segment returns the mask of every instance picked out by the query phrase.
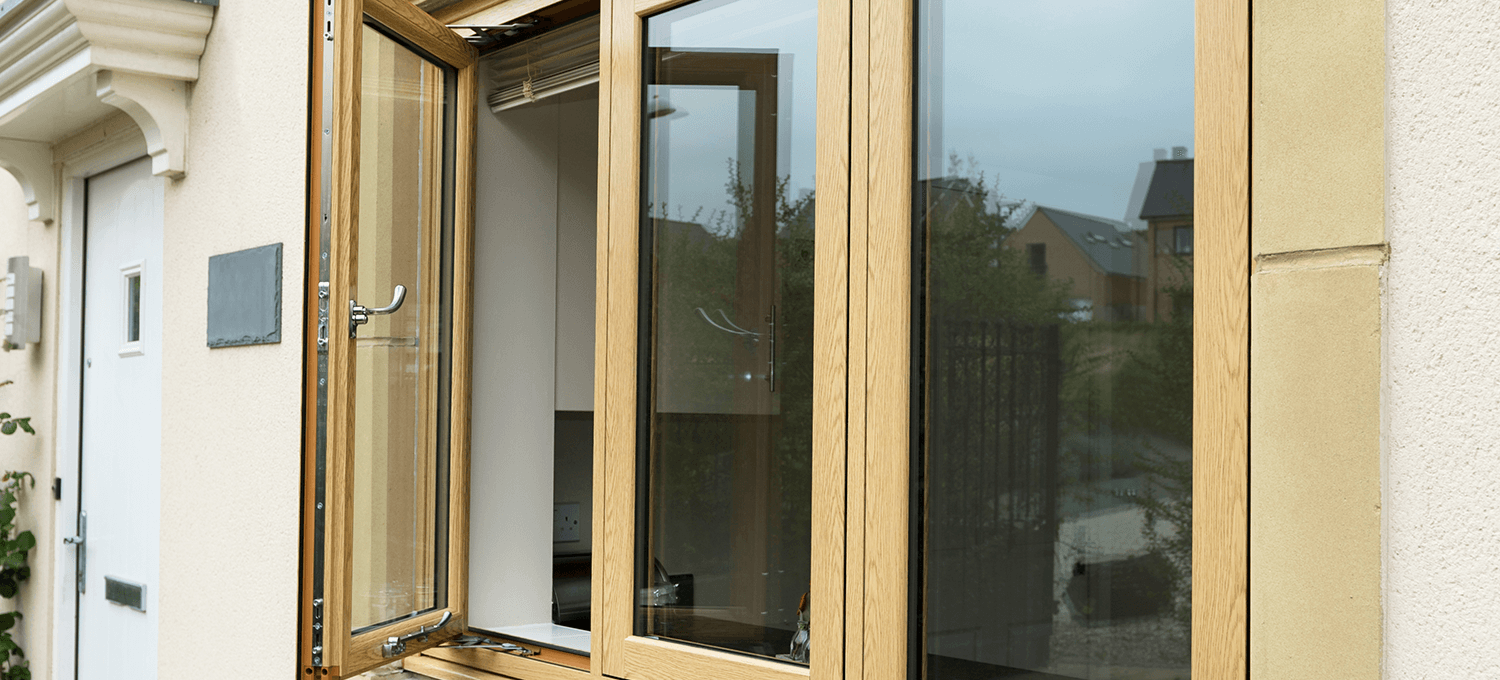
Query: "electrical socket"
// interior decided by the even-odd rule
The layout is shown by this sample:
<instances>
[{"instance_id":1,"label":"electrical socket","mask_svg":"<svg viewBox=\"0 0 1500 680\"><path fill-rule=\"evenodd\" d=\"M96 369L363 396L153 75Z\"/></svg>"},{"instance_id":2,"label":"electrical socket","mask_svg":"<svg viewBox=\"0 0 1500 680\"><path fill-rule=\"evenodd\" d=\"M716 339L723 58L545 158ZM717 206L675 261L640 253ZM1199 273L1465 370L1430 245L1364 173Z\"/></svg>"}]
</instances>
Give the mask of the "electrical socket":
<instances>
[{"instance_id":1,"label":"electrical socket","mask_svg":"<svg viewBox=\"0 0 1500 680\"><path fill-rule=\"evenodd\" d=\"M579 527L580 503L554 503L554 542L575 542L580 540L580 531Z\"/></svg>"}]
</instances>

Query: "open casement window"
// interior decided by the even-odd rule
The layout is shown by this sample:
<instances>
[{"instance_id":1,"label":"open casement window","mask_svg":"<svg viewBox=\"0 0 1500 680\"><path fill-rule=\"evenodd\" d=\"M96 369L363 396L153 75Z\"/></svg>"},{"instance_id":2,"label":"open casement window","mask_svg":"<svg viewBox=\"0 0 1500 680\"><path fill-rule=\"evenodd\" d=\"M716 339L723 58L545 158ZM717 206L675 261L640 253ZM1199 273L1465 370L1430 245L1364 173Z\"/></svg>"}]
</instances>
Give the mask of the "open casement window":
<instances>
[{"instance_id":1,"label":"open casement window","mask_svg":"<svg viewBox=\"0 0 1500 680\"><path fill-rule=\"evenodd\" d=\"M847 0L614 0L603 7L606 42L602 94L609 104L606 339L603 356L605 532L593 655L606 675L634 679L841 677L843 660L849 217L848 212L850 4Z\"/></svg>"},{"instance_id":2,"label":"open casement window","mask_svg":"<svg viewBox=\"0 0 1500 680\"><path fill-rule=\"evenodd\" d=\"M317 394L309 431L302 616L304 676L347 677L425 649L465 631L467 616L468 291L475 49L405 0L327 0L323 40L315 41L321 65L318 140L313 153L323 174L314 184L316 245L310 249L310 270L318 273L309 366L309 394Z\"/></svg>"}]
</instances>

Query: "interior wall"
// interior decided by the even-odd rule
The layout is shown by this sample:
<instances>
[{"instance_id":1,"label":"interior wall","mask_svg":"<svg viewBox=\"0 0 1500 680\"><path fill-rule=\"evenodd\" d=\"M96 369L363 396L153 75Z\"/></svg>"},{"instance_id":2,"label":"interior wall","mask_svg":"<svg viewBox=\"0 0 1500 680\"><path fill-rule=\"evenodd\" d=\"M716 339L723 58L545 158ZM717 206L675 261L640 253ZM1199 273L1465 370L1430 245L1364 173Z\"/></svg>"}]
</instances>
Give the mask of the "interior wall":
<instances>
[{"instance_id":1,"label":"interior wall","mask_svg":"<svg viewBox=\"0 0 1500 680\"><path fill-rule=\"evenodd\" d=\"M558 109L563 135L559 141L557 306L556 409L560 411L593 411L595 306L598 149L598 87L590 86L559 95Z\"/></svg>"},{"instance_id":2,"label":"interior wall","mask_svg":"<svg viewBox=\"0 0 1500 680\"><path fill-rule=\"evenodd\" d=\"M580 503L580 545L587 545L592 494L573 485L578 456L564 456L560 479L556 475L554 425L556 409L591 411L593 347L593 280L597 113L597 93L592 87L495 114L482 103L478 119L475 301L470 576L471 623L486 628L550 621L553 543L552 514L555 486L568 496L556 501ZM582 475L591 477L591 455Z\"/></svg>"}]
</instances>

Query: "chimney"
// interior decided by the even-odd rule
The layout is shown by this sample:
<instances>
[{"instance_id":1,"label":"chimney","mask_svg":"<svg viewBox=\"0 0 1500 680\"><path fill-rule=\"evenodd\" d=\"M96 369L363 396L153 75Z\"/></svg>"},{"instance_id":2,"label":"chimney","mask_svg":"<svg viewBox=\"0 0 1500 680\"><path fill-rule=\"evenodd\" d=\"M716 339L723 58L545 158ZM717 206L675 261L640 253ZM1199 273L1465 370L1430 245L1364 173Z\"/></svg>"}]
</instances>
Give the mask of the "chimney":
<instances>
[{"instance_id":1,"label":"chimney","mask_svg":"<svg viewBox=\"0 0 1500 680\"><path fill-rule=\"evenodd\" d=\"M1153 150L1153 160L1159 161L1168 159L1168 155L1167 149L1163 148L1157 148Z\"/></svg>"},{"instance_id":2,"label":"chimney","mask_svg":"<svg viewBox=\"0 0 1500 680\"><path fill-rule=\"evenodd\" d=\"M1187 148L1184 146L1174 146L1172 149L1172 160L1182 160L1187 159Z\"/></svg>"}]
</instances>

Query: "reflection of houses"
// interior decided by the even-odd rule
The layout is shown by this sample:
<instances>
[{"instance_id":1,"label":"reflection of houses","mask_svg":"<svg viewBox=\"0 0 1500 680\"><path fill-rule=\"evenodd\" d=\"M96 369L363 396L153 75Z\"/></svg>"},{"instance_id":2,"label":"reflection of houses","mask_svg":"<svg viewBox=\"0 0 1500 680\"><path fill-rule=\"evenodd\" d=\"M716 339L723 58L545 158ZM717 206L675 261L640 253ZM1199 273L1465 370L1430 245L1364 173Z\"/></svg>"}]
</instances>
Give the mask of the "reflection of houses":
<instances>
[{"instance_id":1,"label":"reflection of houses","mask_svg":"<svg viewBox=\"0 0 1500 680\"><path fill-rule=\"evenodd\" d=\"M1140 303L1145 270L1139 233L1130 231L1123 222L1038 205L1021 227L1006 239L1006 247L1024 251L1033 272L1070 285L1070 297L1078 319L1096 319L1104 321L1120 321L1138 319L1144 311Z\"/></svg>"},{"instance_id":2,"label":"reflection of houses","mask_svg":"<svg viewBox=\"0 0 1500 680\"><path fill-rule=\"evenodd\" d=\"M1171 292L1184 284L1190 275L1193 249L1193 159L1157 161L1138 217L1147 223L1146 238L1150 262L1147 286L1150 296L1146 301L1151 319L1164 320L1169 318L1177 305L1190 305L1190 296L1180 296L1174 304Z\"/></svg>"}]
</instances>

